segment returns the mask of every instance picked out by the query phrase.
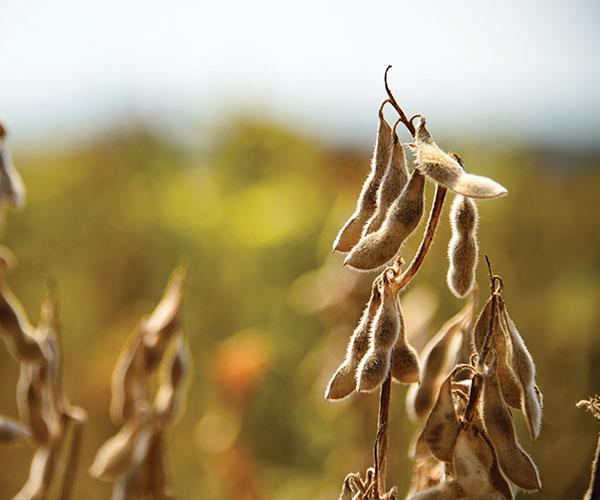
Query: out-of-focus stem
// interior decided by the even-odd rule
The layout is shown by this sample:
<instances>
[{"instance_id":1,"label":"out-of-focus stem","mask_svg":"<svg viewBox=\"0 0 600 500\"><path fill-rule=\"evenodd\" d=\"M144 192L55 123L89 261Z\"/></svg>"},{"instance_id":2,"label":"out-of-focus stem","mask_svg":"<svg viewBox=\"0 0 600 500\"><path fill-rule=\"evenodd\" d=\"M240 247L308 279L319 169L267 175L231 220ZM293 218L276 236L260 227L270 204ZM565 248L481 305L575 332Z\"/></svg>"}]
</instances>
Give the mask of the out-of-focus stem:
<instances>
[{"instance_id":1,"label":"out-of-focus stem","mask_svg":"<svg viewBox=\"0 0 600 500\"><path fill-rule=\"evenodd\" d=\"M387 376L381 388L378 422L378 429L375 447L375 486L376 498L385 493L386 487L387 461L388 428L390 405L391 381L391 370Z\"/></svg>"}]
</instances>

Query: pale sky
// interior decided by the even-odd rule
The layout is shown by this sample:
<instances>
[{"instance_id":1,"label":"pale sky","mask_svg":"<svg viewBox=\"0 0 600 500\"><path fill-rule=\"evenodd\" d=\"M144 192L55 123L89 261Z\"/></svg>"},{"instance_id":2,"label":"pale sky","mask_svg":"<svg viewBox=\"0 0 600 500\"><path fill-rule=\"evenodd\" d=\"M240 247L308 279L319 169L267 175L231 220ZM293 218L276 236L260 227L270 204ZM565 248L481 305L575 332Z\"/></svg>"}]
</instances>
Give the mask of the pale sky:
<instances>
[{"instance_id":1,"label":"pale sky","mask_svg":"<svg viewBox=\"0 0 600 500\"><path fill-rule=\"evenodd\" d=\"M148 0L0 0L0 118L7 123L15 140L74 141L119 120L132 116L160 123L166 130L198 134L204 124L220 123L237 111L273 115L332 142L372 142L378 104L385 97L381 78L387 65L393 64L389 82L408 114L420 112L427 116L429 125L450 134L571 144L600 145L600 2L592 0L488 1L475 0L357 1L208 0L159 2Z\"/></svg>"}]
</instances>

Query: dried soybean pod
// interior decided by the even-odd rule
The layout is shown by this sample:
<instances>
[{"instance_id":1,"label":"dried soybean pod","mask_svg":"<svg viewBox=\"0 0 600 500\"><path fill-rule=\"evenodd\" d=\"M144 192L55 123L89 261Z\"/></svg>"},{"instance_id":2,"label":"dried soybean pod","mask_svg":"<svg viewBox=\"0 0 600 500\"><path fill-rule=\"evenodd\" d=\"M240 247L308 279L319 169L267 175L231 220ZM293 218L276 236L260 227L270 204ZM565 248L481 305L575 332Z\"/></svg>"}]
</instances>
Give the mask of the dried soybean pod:
<instances>
[{"instance_id":1,"label":"dried soybean pod","mask_svg":"<svg viewBox=\"0 0 600 500\"><path fill-rule=\"evenodd\" d=\"M136 449L136 441L140 431L140 424L136 421L129 421L122 426L118 433L107 440L99 449L92 464L89 469L89 473L93 478L110 481L114 480L125 473L132 464L132 458Z\"/></svg>"},{"instance_id":2,"label":"dried soybean pod","mask_svg":"<svg viewBox=\"0 0 600 500\"><path fill-rule=\"evenodd\" d=\"M446 378L440 387L436 401L428 417L425 427L426 437L427 443L432 454L437 458L445 462L451 463L452 459L455 442L460 430L459 423L453 401L451 389L452 378L457 369L454 369Z\"/></svg>"},{"instance_id":3,"label":"dried soybean pod","mask_svg":"<svg viewBox=\"0 0 600 500\"><path fill-rule=\"evenodd\" d=\"M465 498L465 493L456 480L442 482L438 485L428 489L421 491L410 497L406 500L456 500Z\"/></svg>"},{"instance_id":4,"label":"dried soybean pod","mask_svg":"<svg viewBox=\"0 0 600 500\"><path fill-rule=\"evenodd\" d=\"M111 382L111 398L109 412L113 423L119 424L133 416L134 410L134 405L137 392L143 391L144 383L142 370L144 359L144 355L141 337L138 332L134 332L128 346L121 353L113 371Z\"/></svg>"},{"instance_id":5,"label":"dried soybean pod","mask_svg":"<svg viewBox=\"0 0 600 500\"><path fill-rule=\"evenodd\" d=\"M469 198L462 196L456 196L450 212L450 218L452 234L448 249L449 267L447 278L448 285L453 294L460 298L464 298L472 289L475 282L475 273L478 256L478 248L476 236L478 221L478 212L475 202Z\"/></svg>"},{"instance_id":6,"label":"dried soybean pod","mask_svg":"<svg viewBox=\"0 0 600 500\"><path fill-rule=\"evenodd\" d=\"M502 396L498 379L494 369L490 369L485 378L483 401L483 420L486 432L496 452L500 467L508 479L524 490L537 491L541 490L541 484L537 470L531 459L521 448L517 441L510 411L506 405Z\"/></svg>"},{"instance_id":7,"label":"dried soybean pod","mask_svg":"<svg viewBox=\"0 0 600 500\"><path fill-rule=\"evenodd\" d=\"M380 267L393 258L400 248L405 239L416 229L422 217L424 202L424 177L419 168L415 168L406 187L390 207L382 225L378 230L363 237L345 259L344 264L359 270L370 270Z\"/></svg>"},{"instance_id":8,"label":"dried soybean pod","mask_svg":"<svg viewBox=\"0 0 600 500\"><path fill-rule=\"evenodd\" d=\"M391 372L393 379L397 382L410 384L420 382L420 367L418 355L416 351L408 342L406 338L404 319L403 313L400 304L397 293L394 294L399 320L399 331L398 336L392 351L391 366Z\"/></svg>"},{"instance_id":9,"label":"dried soybean pod","mask_svg":"<svg viewBox=\"0 0 600 500\"><path fill-rule=\"evenodd\" d=\"M6 417L0 415L0 443L8 443L13 442L25 437L29 437L31 434L29 430L20 423Z\"/></svg>"},{"instance_id":10,"label":"dried soybean pod","mask_svg":"<svg viewBox=\"0 0 600 500\"><path fill-rule=\"evenodd\" d=\"M346 358L337 370L330 381L326 393L326 399L333 400L338 400L346 397L352 393L356 388L357 381L356 376L357 369L360 362L369 348L370 330L377 311L381 304L381 295L378 289L378 278L373 281L370 299L364 310L360 320L351 338L347 349Z\"/></svg>"},{"instance_id":11,"label":"dried soybean pod","mask_svg":"<svg viewBox=\"0 0 600 500\"><path fill-rule=\"evenodd\" d=\"M407 183L409 178L409 174L406 163L406 158L404 149L396 132L396 127L401 119L398 119L394 125L393 132L393 138L391 156L386 172L382 180L377 193L377 207L376 211L364 227L362 234L364 236L379 229L385 220L388 211L391 205L402 192Z\"/></svg>"},{"instance_id":12,"label":"dried soybean pod","mask_svg":"<svg viewBox=\"0 0 600 500\"><path fill-rule=\"evenodd\" d=\"M457 159L457 155L451 156L445 153L437 146L426 127L426 119L422 115L416 130L415 140L416 164L423 169L424 174L457 193L472 198L494 198L508 194L506 188L489 178L465 173L463 168Z\"/></svg>"},{"instance_id":13,"label":"dried soybean pod","mask_svg":"<svg viewBox=\"0 0 600 500\"><path fill-rule=\"evenodd\" d=\"M497 322L498 330L494 332L493 345L496 350L498 362L496 370L505 402L511 407L521 409L521 402L522 392L520 384L512 368L508 363L508 351L506 337L500 326L500 322Z\"/></svg>"},{"instance_id":14,"label":"dried soybean pod","mask_svg":"<svg viewBox=\"0 0 600 500\"><path fill-rule=\"evenodd\" d=\"M47 443L50 438L50 431L47 419L47 408L44 408L45 403L42 385L39 378L39 368L29 363L21 363L19 379L17 385L17 404L21 420L27 424L30 429L35 440L39 443Z\"/></svg>"},{"instance_id":15,"label":"dried soybean pod","mask_svg":"<svg viewBox=\"0 0 600 500\"><path fill-rule=\"evenodd\" d=\"M492 488L489 479L489 471L493 463L493 458L492 453L489 447L473 426L466 423L460 431L457 437L453 455L453 467L457 480L467 495L480 497L481 494Z\"/></svg>"},{"instance_id":16,"label":"dried soybean pod","mask_svg":"<svg viewBox=\"0 0 600 500\"><path fill-rule=\"evenodd\" d=\"M460 328L465 319L465 311L463 310L445 323L441 328L427 343L420 354L421 363L420 384L411 389L407 394L407 408L410 415L420 419L425 418L433 406L442 377L452 353L452 348L456 335L460 332Z\"/></svg>"},{"instance_id":17,"label":"dried soybean pod","mask_svg":"<svg viewBox=\"0 0 600 500\"><path fill-rule=\"evenodd\" d=\"M170 340L180 329L181 324L180 317L180 312L183 296L183 288L186 272L181 266L174 269L170 277L164 293L159 303L150 315L142 319L139 328L144 348L145 360L145 374L152 372L159 364Z\"/></svg>"},{"instance_id":18,"label":"dried soybean pod","mask_svg":"<svg viewBox=\"0 0 600 500\"><path fill-rule=\"evenodd\" d=\"M21 208L25 202L25 188L22 180L18 172L13 165L8 149L5 143L6 131L2 123L0 123L0 210L7 203L16 208ZM3 213L0 217L2 219Z\"/></svg>"},{"instance_id":19,"label":"dried soybean pod","mask_svg":"<svg viewBox=\"0 0 600 500\"><path fill-rule=\"evenodd\" d=\"M333 251L346 252L351 250L360 240L364 225L370 219L377 209L377 192L387 169L391 154L392 136L392 129L383 116L383 107L389 101L385 99L379 110L379 124L373 157L371 163L371 170L361 190L355 211L342 228L335 239L333 246Z\"/></svg>"},{"instance_id":20,"label":"dried soybean pod","mask_svg":"<svg viewBox=\"0 0 600 500\"><path fill-rule=\"evenodd\" d=\"M14 496L12 500L43 500L47 497L47 493L55 470L55 452L51 445L45 445L37 449L31 462L30 467L29 476L27 481L19 492Z\"/></svg>"},{"instance_id":21,"label":"dried soybean pod","mask_svg":"<svg viewBox=\"0 0 600 500\"><path fill-rule=\"evenodd\" d=\"M531 437L534 440L538 437L541 425L542 411L541 393L535 384L535 367L533 359L526 346L514 323L509 316L503 300L500 304L501 313L504 320L511 340L512 348L512 355L511 364L522 389L521 406Z\"/></svg>"},{"instance_id":22,"label":"dried soybean pod","mask_svg":"<svg viewBox=\"0 0 600 500\"><path fill-rule=\"evenodd\" d=\"M173 417L181 400L180 394L183 381L188 371L188 355L186 347L181 337L173 353L169 364L162 374L162 379L161 384L156 394L153 407L154 415L161 419L166 420Z\"/></svg>"},{"instance_id":23,"label":"dried soybean pod","mask_svg":"<svg viewBox=\"0 0 600 500\"><path fill-rule=\"evenodd\" d=\"M398 296L393 290L386 274L383 275L380 288L382 296L381 304L374 319L371 327L369 348L360 363L357 370L357 391L372 391L381 385L386 377L390 368L392 350L400 332L401 324L401 318L399 314Z\"/></svg>"},{"instance_id":24,"label":"dried soybean pod","mask_svg":"<svg viewBox=\"0 0 600 500\"><path fill-rule=\"evenodd\" d=\"M493 305L492 297L490 297L481 312L475 324L472 334L472 348L474 352L480 354L489 329L490 316L492 312L492 303Z\"/></svg>"}]
</instances>

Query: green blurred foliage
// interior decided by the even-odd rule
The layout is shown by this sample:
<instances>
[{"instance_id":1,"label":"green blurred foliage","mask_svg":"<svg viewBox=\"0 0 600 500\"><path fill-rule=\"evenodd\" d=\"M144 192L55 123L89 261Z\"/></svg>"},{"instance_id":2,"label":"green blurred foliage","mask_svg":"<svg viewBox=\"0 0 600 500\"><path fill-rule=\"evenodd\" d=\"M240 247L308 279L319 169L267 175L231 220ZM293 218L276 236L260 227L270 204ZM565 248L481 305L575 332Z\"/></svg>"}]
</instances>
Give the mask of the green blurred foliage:
<instances>
[{"instance_id":1,"label":"green blurred foliage","mask_svg":"<svg viewBox=\"0 0 600 500\"><path fill-rule=\"evenodd\" d=\"M244 118L222 130L221 138L205 151L192 152L141 129L104 137L74 150L47 154L15 151L15 162L28 188L28 204L21 214L8 214L2 242L14 251L20 262L7 278L35 324L48 277L57 277L60 289L65 389L71 400L89 412L74 498L92 500L109 497L110 486L91 479L86 472L100 444L117 431L108 416L111 371L137 318L153 309L175 264L189 264L183 315L194 366L184 415L170 427L167 463L173 491L178 499L334 499L347 472L363 471L371 464L378 403L377 395L358 395L336 404L322 400L327 381L345 355L345 345L366 300L372 276L341 268L342 256L330 255L331 242L352 208L368 168L369 151L331 150L279 125ZM544 490L531 498L572 498L581 496L586 486L598 424L574 405L580 399L600 391L598 327L600 323L600 229L596 207L600 155L575 156L560 152L483 150L475 145L460 151L470 171L492 177L510 189L507 198L481 202L480 244L505 282L504 298L537 363L539 385L545 396L544 424L537 443L529 442L521 417L515 415L521 442L540 467ZM408 294L413 294L415 318L426 305L416 297L434 297L427 336L462 306L446 289L446 246L449 236L447 209L434 246ZM392 395L389 482L406 491L411 477L406 451L415 426L405 414L405 387L394 386ZM25 481L33 447L26 442L0 448L0 497L9 498ZM15 389L19 365L0 347L0 412L16 417ZM419 236L413 236L402 254L409 260L419 243ZM480 265L481 304L487 289L486 270Z\"/></svg>"}]
</instances>

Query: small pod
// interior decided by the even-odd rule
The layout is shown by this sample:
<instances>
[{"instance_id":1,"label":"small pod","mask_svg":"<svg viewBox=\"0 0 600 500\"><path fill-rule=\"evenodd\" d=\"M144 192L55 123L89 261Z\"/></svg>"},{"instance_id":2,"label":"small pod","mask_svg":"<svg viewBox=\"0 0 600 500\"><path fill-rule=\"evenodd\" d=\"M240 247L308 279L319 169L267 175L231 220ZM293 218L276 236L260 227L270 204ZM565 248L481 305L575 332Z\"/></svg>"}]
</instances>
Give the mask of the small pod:
<instances>
[{"instance_id":1,"label":"small pod","mask_svg":"<svg viewBox=\"0 0 600 500\"><path fill-rule=\"evenodd\" d=\"M359 270L370 270L378 268L393 258L400 248L405 239L415 230L419 223L423 214L424 198L424 177L419 168L415 168L406 187L390 207L382 225L378 230L363 237L346 258L344 264Z\"/></svg>"},{"instance_id":2,"label":"small pod","mask_svg":"<svg viewBox=\"0 0 600 500\"><path fill-rule=\"evenodd\" d=\"M475 281L475 274L478 256L478 247L476 235L478 220L478 212L475 202L469 198L462 196L456 196L450 212L450 218L452 234L448 249L449 267L447 278L448 285L453 294L460 298L464 298L473 288Z\"/></svg>"},{"instance_id":3,"label":"small pod","mask_svg":"<svg viewBox=\"0 0 600 500\"><path fill-rule=\"evenodd\" d=\"M29 363L21 363L19 379L17 383L17 404L21 420L31 429L32 436L39 443L47 443L50 438L50 431L47 402L44 397L44 387L39 378L39 367L33 365Z\"/></svg>"},{"instance_id":4,"label":"small pod","mask_svg":"<svg viewBox=\"0 0 600 500\"><path fill-rule=\"evenodd\" d=\"M99 449L89 470L89 474L94 478L107 481L112 481L123 475L134 463L134 453L136 452L138 437L141 430L140 424L136 421L129 421L122 426L118 433L107 440Z\"/></svg>"},{"instance_id":5,"label":"small pod","mask_svg":"<svg viewBox=\"0 0 600 500\"><path fill-rule=\"evenodd\" d=\"M408 343L405 330L404 317L397 294L394 294L396 298L395 302L399 319L399 330L397 339L392 351L391 366L391 375L396 382L410 384L420 382L420 366L417 351Z\"/></svg>"},{"instance_id":6,"label":"small pod","mask_svg":"<svg viewBox=\"0 0 600 500\"><path fill-rule=\"evenodd\" d=\"M420 384L407 392L407 407L409 414L416 419L425 419L435 402L436 395L444 373L448 371L448 363L453 357L456 344L455 340L466 317L464 309L445 323L441 328L427 343L420 354L421 362Z\"/></svg>"},{"instance_id":7,"label":"small pod","mask_svg":"<svg viewBox=\"0 0 600 500\"><path fill-rule=\"evenodd\" d=\"M463 168L456 155L451 156L443 152L436 144L425 126L427 121L422 116L417 127L415 138L416 164L423 169L424 174L430 177L436 182L445 186L458 194L472 198L495 198L507 194L506 188L489 178L465 173Z\"/></svg>"},{"instance_id":8,"label":"small pod","mask_svg":"<svg viewBox=\"0 0 600 500\"><path fill-rule=\"evenodd\" d=\"M357 369L360 362L369 348L369 343L371 327L376 314L381 304L381 295L377 286L378 279L374 279L370 299L364 310L360 320L350 340L347 350L346 357L333 376L328 385L326 392L326 399L333 400L338 400L346 397L352 393L356 388L357 381L356 376Z\"/></svg>"},{"instance_id":9,"label":"small pod","mask_svg":"<svg viewBox=\"0 0 600 500\"><path fill-rule=\"evenodd\" d=\"M492 297L490 297L481 312L476 322L471 336L472 346L472 351L476 353L481 354L484 342L489 330L490 324L490 317L492 313L492 308L493 302Z\"/></svg>"},{"instance_id":10,"label":"small pod","mask_svg":"<svg viewBox=\"0 0 600 500\"><path fill-rule=\"evenodd\" d=\"M517 441L511 414L502 396L499 382L495 371L492 367L488 372L485 379L483 399L483 420L486 432L496 452L500 467L508 479L524 490L537 491L541 490L541 484L537 470L531 459L522 449Z\"/></svg>"},{"instance_id":11,"label":"small pod","mask_svg":"<svg viewBox=\"0 0 600 500\"><path fill-rule=\"evenodd\" d=\"M426 437L427 443L431 452L436 458L445 462L451 463L455 444L457 438L460 430L459 423L453 400L451 388L452 378L456 370L453 370L446 378L440 387L437 399L428 417L425 427Z\"/></svg>"},{"instance_id":12,"label":"small pod","mask_svg":"<svg viewBox=\"0 0 600 500\"><path fill-rule=\"evenodd\" d=\"M505 304L501 301L500 308L511 340L512 348L512 358L511 362L513 371L517 378L522 389L521 406L528 428L530 434L533 440L538 437L541 425L542 413L542 407L541 394L535 383L535 367L533 359L526 346L514 323L509 316Z\"/></svg>"},{"instance_id":13,"label":"small pod","mask_svg":"<svg viewBox=\"0 0 600 500\"><path fill-rule=\"evenodd\" d=\"M397 123L394 125L393 140L391 158L387 169L377 193L377 208L375 213L367 223L364 228L362 235L364 236L378 230L385 220L389 208L402 192L408 181L409 177L409 173L407 168L405 152L403 146L398 137L395 130Z\"/></svg>"},{"instance_id":14,"label":"small pod","mask_svg":"<svg viewBox=\"0 0 600 500\"><path fill-rule=\"evenodd\" d=\"M380 288L382 296L382 301L371 327L369 348L359 364L357 371L357 391L373 391L382 384L390 369L392 350L400 333L402 325L398 298L397 293L393 291L391 284L384 273Z\"/></svg>"},{"instance_id":15,"label":"small pod","mask_svg":"<svg viewBox=\"0 0 600 500\"><path fill-rule=\"evenodd\" d=\"M518 380L513 370L508 361L508 349L506 336L499 321L494 324L493 345L496 351L498 361L496 371L501 387L503 397L506 403L513 408L521 409L521 403L522 391Z\"/></svg>"},{"instance_id":16,"label":"small pod","mask_svg":"<svg viewBox=\"0 0 600 500\"><path fill-rule=\"evenodd\" d=\"M379 112L379 124L370 173L364 183L358 199L355 211L342 228L335 239L333 246L333 251L346 252L351 250L359 241L365 225L377 210L377 193L381 182L385 174L391 156L392 130L389 124L383 116L383 107L387 100L381 106Z\"/></svg>"},{"instance_id":17,"label":"small pod","mask_svg":"<svg viewBox=\"0 0 600 500\"><path fill-rule=\"evenodd\" d=\"M0 122L0 206L3 212L4 205L9 204L16 208L21 208L25 202L25 188L22 180L18 172L13 165L8 149L5 143L6 130ZM0 219L4 216L1 214Z\"/></svg>"},{"instance_id":18,"label":"small pod","mask_svg":"<svg viewBox=\"0 0 600 500\"><path fill-rule=\"evenodd\" d=\"M183 381L188 371L188 355L186 347L182 339L179 339L177 346L173 353L169 364L162 374L162 380L154 400L153 409L154 415L160 419L167 420L173 417L182 399L180 394Z\"/></svg>"},{"instance_id":19,"label":"small pod","mask_svg":"<svg viewBox=\"0 0 600 500\"><path fill-rule=\"evenodd\" d=\"M142 370L144 359L144 354L140 336L138 332L134 332L131 340L121 353L113 371L111 382L111 398L109 412L113 423L119 424L133 416L136 397L142 390L144 382Z\"/></svg>"},{"instance_id":20,"label":"small pod","mask_svg":"<svg viewBox=\"0 0 600 500\"><path fill-rule=\"evenodd\" d=\"M37 449L31 462L28 479L19 492L14 496L12 500L44 500L47 496L48 490L54 474L56 465L55 450L51 445L45 445Z\"/></svg>"}]
</instances>

